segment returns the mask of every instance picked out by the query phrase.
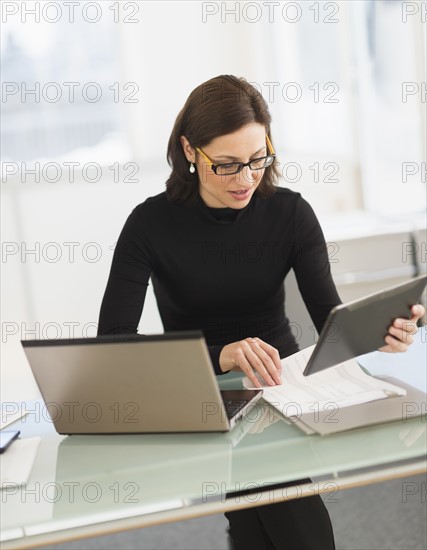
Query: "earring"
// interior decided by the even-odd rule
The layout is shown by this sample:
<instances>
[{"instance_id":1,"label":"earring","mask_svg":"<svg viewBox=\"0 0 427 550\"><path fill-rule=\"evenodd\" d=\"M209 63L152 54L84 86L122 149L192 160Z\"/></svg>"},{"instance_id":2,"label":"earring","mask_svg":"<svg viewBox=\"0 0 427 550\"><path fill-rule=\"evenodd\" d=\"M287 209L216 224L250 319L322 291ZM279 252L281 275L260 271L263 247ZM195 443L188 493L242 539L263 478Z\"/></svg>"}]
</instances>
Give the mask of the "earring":
<instances>
[{"instance_id":1,"label":"earring","mask_svg":"<svg viewBox=\"0 0 427 550\"><path fill-rule=\"evenodd\" d=\"M193 173L191 174L195 173L195 168L193 163L190 163L189 169L190 173Z\"/></svg>"}]
</instances>

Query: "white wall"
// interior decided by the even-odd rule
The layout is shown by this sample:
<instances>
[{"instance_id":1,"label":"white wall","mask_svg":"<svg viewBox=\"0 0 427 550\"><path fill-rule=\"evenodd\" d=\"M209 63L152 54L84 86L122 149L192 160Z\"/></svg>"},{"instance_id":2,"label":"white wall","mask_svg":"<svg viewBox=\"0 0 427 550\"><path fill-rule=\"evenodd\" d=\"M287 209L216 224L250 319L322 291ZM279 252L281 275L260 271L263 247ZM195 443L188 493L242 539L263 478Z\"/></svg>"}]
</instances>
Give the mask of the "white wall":
<instances>
[{"instance_id":1,"label":"white wall","mask_svg":"<svg viewBox=\"0 0 427 550\"><path fill-rule=\"evenodd\" d=\"M1 311L2 329L2 400L34 398L35 388L19 339L94 336L101 302L108 276L115 242L127 217L135 206L152 193L139 184L91 183L72 183L3 187L2 209L5 214L2 230L3 252L2 278L3 282ZM142 324L147 332L161 332L162 328L150 288ZM37 256L29 250L38 250Z\"/></svg>"}]
</instances>

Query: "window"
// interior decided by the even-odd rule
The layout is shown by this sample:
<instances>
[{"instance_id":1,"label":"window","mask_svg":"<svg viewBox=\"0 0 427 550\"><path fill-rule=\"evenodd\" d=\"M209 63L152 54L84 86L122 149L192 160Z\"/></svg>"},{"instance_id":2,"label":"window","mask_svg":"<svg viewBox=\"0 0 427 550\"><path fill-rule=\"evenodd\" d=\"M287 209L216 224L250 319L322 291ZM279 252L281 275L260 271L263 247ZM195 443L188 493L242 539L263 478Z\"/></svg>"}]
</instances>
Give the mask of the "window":
<instances>
[{"instance_id":1,"label":"window","mask_svg":"<svg viewBox=\"0 0 427 550\"><path fill-rule=\"evenodd\" d=\"M111 149L116 151L116 160L130 156L121 120L118 96L126 91L130 93L137 88L124 90L119 78L118 40L117 27L114 23L114 14L108 10L109 3L97 2L81 2L71 13L58 3L23 2L16 4L19 13L7 16L2 28L2 125L1 129L2 159L6 162L33 161L43 159L50 160L62 157L78 162L88 159L102 163L111 161Z\"/></svg>"}]
</instances>

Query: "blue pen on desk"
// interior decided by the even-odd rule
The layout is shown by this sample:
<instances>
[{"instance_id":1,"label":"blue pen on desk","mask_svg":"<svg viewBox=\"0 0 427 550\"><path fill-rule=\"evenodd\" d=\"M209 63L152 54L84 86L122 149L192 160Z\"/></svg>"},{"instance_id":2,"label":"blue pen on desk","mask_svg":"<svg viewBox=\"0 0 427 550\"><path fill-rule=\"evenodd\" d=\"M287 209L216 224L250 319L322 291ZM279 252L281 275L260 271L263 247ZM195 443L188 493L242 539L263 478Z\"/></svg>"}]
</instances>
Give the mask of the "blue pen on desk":
<instances>
[{"instance_id":1,"label":"blue pen on desk","mask_svg":"<svg viewBox=\"0 0 427 550\"><path fill-rule=\"evenodd\" d=\"M2 430L4 431L0 431L0 453L3 453L11 444L11 443L17 439L21 431L17 430Z\"/></svg>"}]
</instances>

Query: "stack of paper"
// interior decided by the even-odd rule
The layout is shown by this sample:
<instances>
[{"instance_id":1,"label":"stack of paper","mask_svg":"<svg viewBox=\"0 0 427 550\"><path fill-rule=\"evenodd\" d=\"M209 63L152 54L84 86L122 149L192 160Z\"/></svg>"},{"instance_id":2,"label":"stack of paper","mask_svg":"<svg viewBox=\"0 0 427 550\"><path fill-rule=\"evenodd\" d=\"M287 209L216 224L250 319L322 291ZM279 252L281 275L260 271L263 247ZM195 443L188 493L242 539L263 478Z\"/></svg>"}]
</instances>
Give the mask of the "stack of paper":
<instances>
[{"instance_id":1,"label":"stack of paper","mask_svg":"<svg viewBox=\"0 0 427 550\"><path fill-rule=\"evenodd\" d=\"M29 478L37 453L37 449L41 439L38 435L32 438L18 439L12 443L0 457L0 490L8 487L26 484Z\"/></svg>"},{"instance_id":2,"label":"stack of paper","mask_svg":"<svg viewBox=\"0 0 427 550\"><path fill-rule=\"evenodd\" d=\"M292 417L311 412L345 407L394 396L406 396L406 390L367 374L360 367L355 359L348 360L333 367L308 376L303 375L304 369L315 346L314 345L282 360L282 385L268 386L260 375L256 374L263 387L263 398L275 407L286 417ZM243 380L244 387L249 388L255 387L246 376Z\"/></svg>"}]
</instances>

